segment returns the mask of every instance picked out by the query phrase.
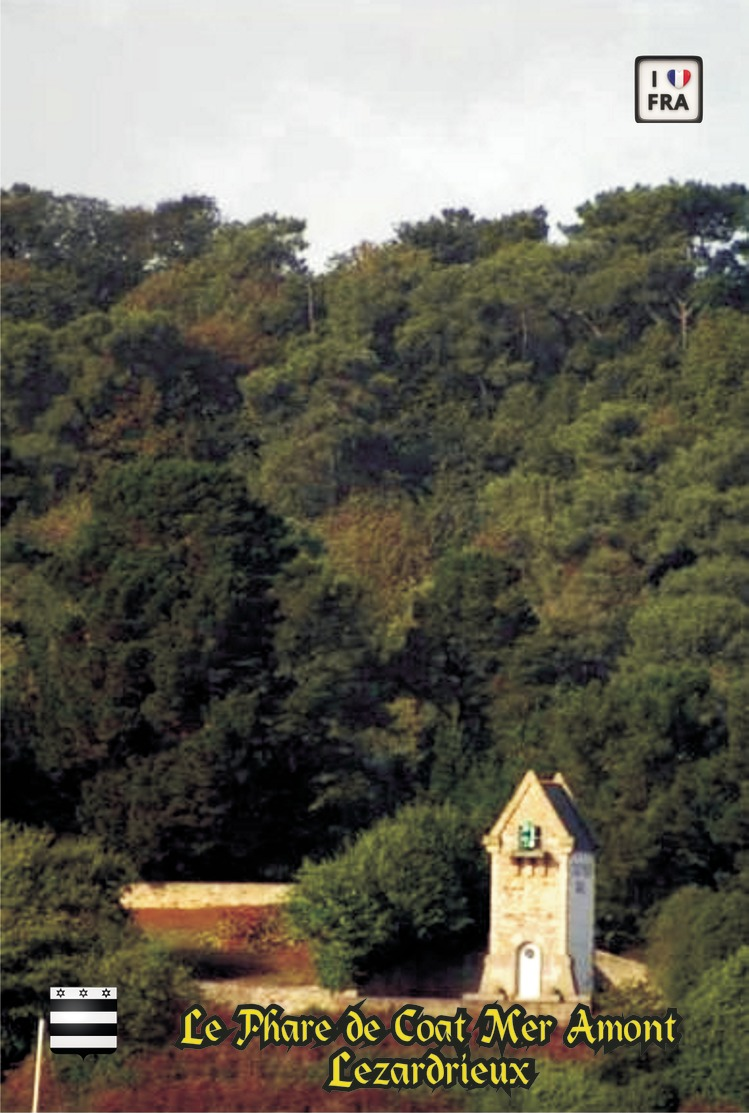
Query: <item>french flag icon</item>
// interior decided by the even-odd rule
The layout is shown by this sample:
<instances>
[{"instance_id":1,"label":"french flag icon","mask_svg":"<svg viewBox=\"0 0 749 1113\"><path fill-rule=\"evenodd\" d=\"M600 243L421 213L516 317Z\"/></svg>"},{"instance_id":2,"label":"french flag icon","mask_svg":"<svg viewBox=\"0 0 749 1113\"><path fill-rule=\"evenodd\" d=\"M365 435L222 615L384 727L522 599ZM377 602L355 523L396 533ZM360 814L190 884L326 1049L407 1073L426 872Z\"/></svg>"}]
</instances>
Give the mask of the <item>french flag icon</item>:
<instances>
[{"instance_id":1,"label":"french flag icon","mask_svg":"<svg viewBox=\"0 0 749 1113\"><path fill-rule=\"evenodd\" d=\"M691 76L691 72L687 69L680 70L672 69L667 72L668 81L677 89L681 89L689 83Z\"/></svg>"}]
</instances>

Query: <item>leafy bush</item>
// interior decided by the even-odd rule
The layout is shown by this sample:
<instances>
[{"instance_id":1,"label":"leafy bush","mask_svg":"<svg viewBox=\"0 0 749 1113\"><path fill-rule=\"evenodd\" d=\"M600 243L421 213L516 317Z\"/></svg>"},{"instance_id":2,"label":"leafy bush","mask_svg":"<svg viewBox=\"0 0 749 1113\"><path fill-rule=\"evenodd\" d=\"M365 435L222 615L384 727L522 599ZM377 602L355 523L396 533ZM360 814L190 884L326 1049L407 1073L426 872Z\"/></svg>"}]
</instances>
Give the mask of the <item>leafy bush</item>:
<instances>
[{"instance_id":1,"label":"leafy bush","mask_svg":"<svg viewBox=\"0 0 749 1113\"><path fill-rule=\"evenodd\" d=\"M684 1003L684 1037L676 1067L676 1078L682 1097L699 1096L710 1101L735 1102L738 1108L749 1109L749 1026L746 1003L749 986L749 946L742 946L728 959L707 969Z\"/></svg>"},{"instance_id":2,"label":"leafy bush","mask_svg":"<svg viewBox=\"0 0 749 1113\"><path fill-rule=\"evenodd\" d=\"M299 874L298 885L289 907L294 928L310 942L321 983L334 989L366 977L414 951L417 947L467 936L480 922L485 903L483 859L475 834L463 816L453 807L423 804L406 807L394 817L382 820L363 834L337 858L316 864L306 862Z\"/></svg>"},{"instance_id":3,"label":"leafy bush","mask_svg":"<svg viewBox=\"0 0 749 1113\"><path fill-rule=\"evenodd\" d=\"M686 994L694 989L706 968L726 958L742 943L749 944L749 894L738 890L716 891L689 885L678 890L662 903L649 931L648 963L663 991L669 1005L680 1005Z\"/></svg>"},{"instance_id":4,"label":"leafy bush","mask_svg":"<svg viewBox=\"0 0 749 1113\"><path fill-rule=\"evenodd\" d=\"M28 1052L37 1018L48 1010L50 985L115 984L118 988L118 1024L123 1046L149 1045L167 1036L177 1011L170 1007L181 989L179 971L165 953L141 936L117 901L122 886L133 879L133 870L125 858L105 850L97 838L56 837L52 832L3 823L3 883L2 938L3 966L2 1033L4 1062L14 1062Z\"/></svg>"},{"instance_id":5,"label":"leafy bush","mask_svg":"<svg viewBox=\"0 0 749 1113\"><path fill-rule=\"evenodd\" d=\"M677 1097L673 1088L661 1075L642 1072L631 1072L620 1082L606 1078L599 1063L560 1063L542 1062L538 1077L529 1093L523 1095L523 1113L565 1110L589 1111L595 1113L602 1111L637 1111L674 1110L677 1106Z\"/></svg>"}]
</instances>

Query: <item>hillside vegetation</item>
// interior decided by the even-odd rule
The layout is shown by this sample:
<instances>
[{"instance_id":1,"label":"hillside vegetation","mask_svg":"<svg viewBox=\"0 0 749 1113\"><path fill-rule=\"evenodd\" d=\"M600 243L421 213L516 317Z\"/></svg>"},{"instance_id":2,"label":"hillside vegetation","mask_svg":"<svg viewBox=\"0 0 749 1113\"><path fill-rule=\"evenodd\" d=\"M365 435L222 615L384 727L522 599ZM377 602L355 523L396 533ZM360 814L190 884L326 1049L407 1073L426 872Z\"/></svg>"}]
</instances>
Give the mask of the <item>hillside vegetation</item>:
<instances>
[{"instance_id":1,"label":"hillside vegetation","mask_svg":"<svg viewBox=\"0 0 749 1113\"><path fill-rule=\"evenodd\" d=\"M289 879L304 861L334 856L362 830L408 806L402 827L449 805L477 836L492 822L526 768L563 772L600 843L598 940L613 949L650 936L665 966L714 920L728 923L702 961L728 963L746 931L749 692L749 209L746 187L672 183L656 188L615 189L581 205L563 243L550 243L544 209L483 220L462 209L398 227L389 243L360 245L316 275L304 265L304 221L270 214L244 224L225 222L209 197L186 197L145 211L18 186L3 192L4 816L82 839L129 858L144 879Z\"/></svg>"}]
</instances>

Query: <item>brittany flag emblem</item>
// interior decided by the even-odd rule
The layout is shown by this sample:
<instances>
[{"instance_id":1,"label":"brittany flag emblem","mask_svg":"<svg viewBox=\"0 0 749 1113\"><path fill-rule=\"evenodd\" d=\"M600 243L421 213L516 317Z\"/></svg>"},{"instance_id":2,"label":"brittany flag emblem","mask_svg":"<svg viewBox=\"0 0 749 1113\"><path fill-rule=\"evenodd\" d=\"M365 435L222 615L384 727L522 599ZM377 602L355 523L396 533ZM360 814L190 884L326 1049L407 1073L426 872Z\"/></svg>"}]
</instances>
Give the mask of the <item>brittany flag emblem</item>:
<instances>
[{"instance_id":1,"label":"brittany flag emblem","mask_svg":"<svg viewBox=\"0 0 749 1113\"><path fill-rule=\"evenodd\" d=\"M117 1051L117 987L66 986L68 987L50 987L50 1048L52 1052L85 1055L92 1053L105 1054Z\"/></svg>"},{"instance_id":2,"label":"brittany flag emblem","mask_svg":"<svg viewBox=\"0 0 749 1113\"><path fill-rule=\"evenodd\" d=\"M667 71L668 79L672 86L678 89L685 87L689 82L691 77L691 73L689 69L671 69Z\"/></svg>"}]
</instances>

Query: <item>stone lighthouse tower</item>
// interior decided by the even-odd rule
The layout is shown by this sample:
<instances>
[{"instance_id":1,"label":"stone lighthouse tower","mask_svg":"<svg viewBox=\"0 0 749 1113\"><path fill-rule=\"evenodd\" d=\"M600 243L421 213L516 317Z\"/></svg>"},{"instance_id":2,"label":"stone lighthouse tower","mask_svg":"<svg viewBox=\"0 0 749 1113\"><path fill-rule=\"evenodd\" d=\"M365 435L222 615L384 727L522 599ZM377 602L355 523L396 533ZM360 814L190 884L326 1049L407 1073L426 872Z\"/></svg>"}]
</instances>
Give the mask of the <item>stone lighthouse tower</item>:
<instances>
[{"instance_id":1,"label":"stone lighthouse tower","mask_svg":"<svg viewBox=\"0 0 749 1113\"><path fill-rule=\"evenodd\" d=\"M595 864L596 845L561 774L542 779L530 770L523 778L503 812L483 841L491 859L491 919L489 951L485 961L480 991L483 996L521 1002L550 1002L569 1000L590 1003L593 987L593 951Z\"/></svg>"}]
</instances>

